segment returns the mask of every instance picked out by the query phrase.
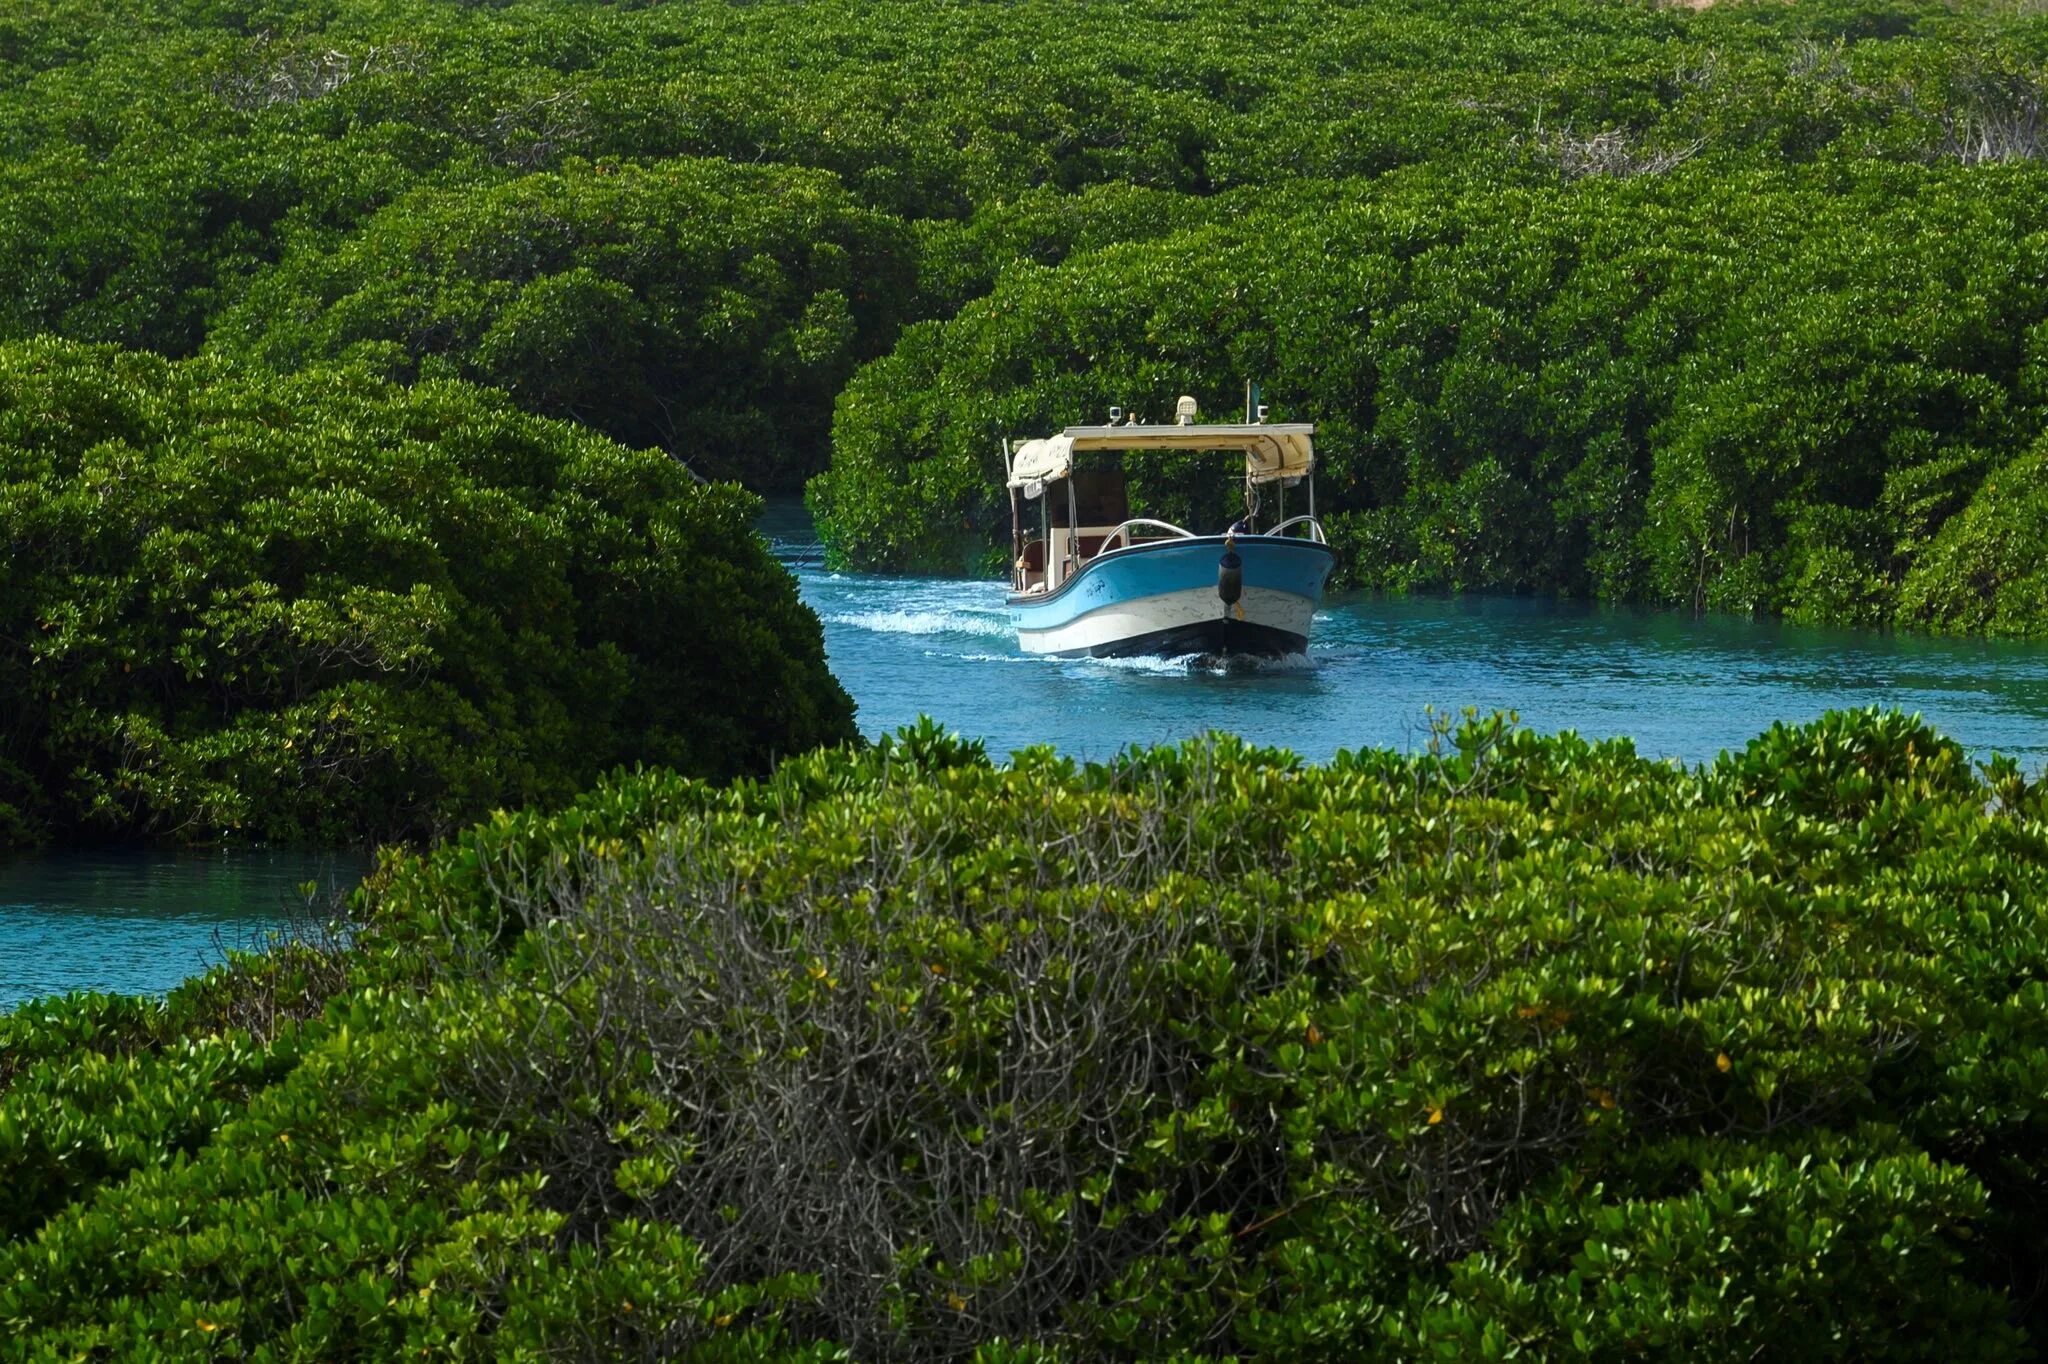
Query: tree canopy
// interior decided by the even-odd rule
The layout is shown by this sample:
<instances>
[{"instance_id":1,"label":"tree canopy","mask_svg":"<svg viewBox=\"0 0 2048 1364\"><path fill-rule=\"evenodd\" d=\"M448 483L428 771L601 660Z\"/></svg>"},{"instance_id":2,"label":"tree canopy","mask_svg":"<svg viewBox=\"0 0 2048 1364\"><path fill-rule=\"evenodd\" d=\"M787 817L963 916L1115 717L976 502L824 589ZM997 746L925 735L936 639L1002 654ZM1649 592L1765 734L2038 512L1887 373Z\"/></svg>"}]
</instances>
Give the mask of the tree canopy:
<instances>
[{"instance_id":1,"label":"tree canopy","mask_svg":"<svg viewBox=\"0 0 2048 1364\"><path fill-rule=\"evenodd\" d=\"M527 410L573 419L637 446L661 446L687 459L700 474L788 485L823 459L832 398L877 341L890 337L916 276L910 236L895 220L858 207L833 177L817 172L680 158L647 167L576 164L473 191L426 189L403 195L336 246L291 253L215 321L208 348L287 372L333 357L364 363L402 379L452 373L503 389Z\"/></svg>"},{"instance_id":2,"label":"tree canopy","mask_svg":"<svg viewBox=\"0 0 2048 1364\"><path fill-rule=\"evenodd\" d=\"M309 368L288 378L49 340L0 346L0 754L0 836L326 841L429 837L501 806L561 802L615 764L648 761L717 779L766 770L779 755L852 737L852 704L825 667L818 624L750 526L757 501L731 485L698 486L671 458L521 412L499 394L451 380L402 387L349 368Z\"/></svg>"},{"instance_id":3,"label":"tree canopy","mask_svg":"<svg viewBox=\"0 0 2048 1364\"><path fill-rule=\"evenodd\" d=\"M1506 586L1940 625L1894 601L1934 528L2027 443L2037 361L2008 354L2043 317L2022 293L2031 200L2039 200L2048 15L2002 0L1818 0L1689 8L1639 0L1261 5L1037 1L976 8L824 0L773 6L328 1L36 0L0 36L0 335L60 334L183 356L206 349L283 368L346 354L401 379L449 373L504 387L529 411L574 417L632 444L656 444L758 488L791 488L836 456L850 470L874 454L859 421L828 441L829 408L856 364L929 348L902 325L949 318L1004 287L1023 306L1034 269L1252 217L1239 251L1210 263L1203 288L1259 292L1281 267L1308 272L1286 318L1249 311L1226 328L1293 325L1357 373L1362 392L1336 392L1265 353L1289 341L1237 333L1202 356L1169 362L1135 306L1096 320L1114 350L1159 354L1154 375L1101 367L1048 332L1043 354L1012 338L1018 361L1075 386L1063 418L1104 390L1129 406L1172 400L1145 386L1202 359L1204 392L1261 379L1276 402L1360 433L1348 455L1377 485L1332 504L1359 516L1340 538L1360 583ZM1350 288L1300 239L1323 214L1417 219L1445 280L1405 275L1399 244L1346 231L1329 248L1366 253ZM926 549L878 542L844 488L823 495L826 534L847 563L929 563ZM1941 467L1932 490L1810 487L1812 467L1848 456ZM1142 253L1083 263L1059 285L1150 295ZM935 389L914 395L960 438L1000 396ZM1686 508L1649 544L1635 527L1655 464ZM1614 309L1609 364L1548 307ZM903 504L931 536L960 535L951 492L933 486ZM1594 236L1630 251L1644 282L1606 278L1576 254ZM2002 385L2010 412L1986 419L1982 391L1946 395L1915 367ZM1522 471L1527 449L1573 444L1574 488ZM1441 284L1447 291L1394 319L1360 306ZM1485 357L1472 349L1497 312L1518 332ZM913 432L884 461L914 471L931 452ZM1540 391L1496 392L1503 367L1532 374L1542 357ZM1969 430L1933 430L1927 405L1954 399ZM1510 543L1528 524L1559 528L1553 552ZM1700 444L1750 441L1741 476ZM1648 419L1697 402L1709 412L1683 429ZM1983 257L1929 238L1955 230L1990 248ZM1786 291L1816 299L1780 318L1770 302Z\"/></svg>"},{"instance_id":4,"label":"tree canopy","mask_svg":"<svg viewBox=\"0 0 2048 1364\"><path fill-rule=\"evenodd\" d=\"M830 545L848 561L959 570L966 526L969 558L988 555L986 529L1005 524L999 439L1097 418L1112 404L1164 414L1183 390L1226 414L1238 400L1226 376L1261 374L1276 417L1320 423L1318 497L1349 581L1374 587L1542 591L1787 614L1803 619L2048 635L2048 618L2020 581L2048 549L2038 515L2013 514L2048 413L2048 177L2034 167L1960 168L1862 164L1821 172L1677 170L1668 175L1529 189L1466 189L1427 169L1358 187L1306 188L1160 237L1087 251L1055 267L1017 267L949 321L920 324L850 385L838 404L834 466L812 489ZM1233 475L1225 462L1180 460L1136 468L1146 506L1175 510ZM1985 535L1985 516L1953 517L1997 496L2006 555L1960 557L1960 541Z\"/></svg>"}]
</instances>

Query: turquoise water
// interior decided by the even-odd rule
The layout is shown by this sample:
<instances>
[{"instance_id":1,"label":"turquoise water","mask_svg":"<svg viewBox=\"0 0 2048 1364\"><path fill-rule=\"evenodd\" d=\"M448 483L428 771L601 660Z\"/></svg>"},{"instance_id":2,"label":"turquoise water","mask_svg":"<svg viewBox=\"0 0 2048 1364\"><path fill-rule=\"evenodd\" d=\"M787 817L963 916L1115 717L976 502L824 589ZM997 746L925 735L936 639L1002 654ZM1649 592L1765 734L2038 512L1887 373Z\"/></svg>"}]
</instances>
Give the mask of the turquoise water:
<instances>
[{"instance_id":1,"label":"turquoise water","mask_svg":"<svg viewBox=\"0 0 2048 1364\"><path fill-rule=\"evenodd\" d=\"M1631 737L1644 755L1700 761L1742 744L1778 720L1805 721L1833 708L1879 705L1921 713L1976 754L2011 753L2032 773L2048 763L2048 647L1804 627L1749 619L1481 596L1333 599L1318 616L1307 656L1264 667L1219 672L1186 660L1055 661L1019 654L997 583L830 573L800 506L774 507L762 526L822 621L832 667L859 705L858 724L873 736L929 714L1001 754L1042 742L1080 758L1103 759L1129 745L1171 742L1217 728L1321 760L1342 748L1414 746L1428 733L1428 711L1513 711L1534 730Z\"/></svg>"},{"instance_id":2,"label":"turquoise water","mask_svg":"<svg viewBox=\"0 0 2048 1364\"><path fill-rule=\"evenodd\" d=\"M220 961L225 949L251 946L307 905L301 885L314 883L318 904L354 885L368 869L368 859L356 855L257 851L212 854L117 851L46 853L0 859L0 1011L39 995L83 989L156 994Z\"/></svg>"},{"instance_id":3,"label":"turquoise water","mask_svg":"<svg viewBox=\"0 0 2048 1364\"><path fill-rule=\"evenodd\" d=\"M1321 759L1344 747L1417 745L1428 732L1428 711L1513 710L1538 731L1574 729L1590 737L1631 736L1644 754L1698 761L1745 742L1777 720L1807 720L1831 708L1878 704L1919 712L1978 754L2013 753L2032 773L2048 765L2048 648L1816 629L1737 619L1484 597L1332 600L1318 618L1308 655L1274 665L1220 673L1185 660L1051 661L1020 655L1005 614L1001 584L830 573L800 506L776 506L762 525L823 623L831 665L858 703L861 729L874 736L928 713L1002 754L1035 743L1096 760L1134 744L1172 742L1216 728ZM307 880L328 892L354 883L365 859L269 852L187 856L98 852L0 860L0 1010L38 994L74 989L161 992L283 921Z\"/></svg>"}]
</instances>

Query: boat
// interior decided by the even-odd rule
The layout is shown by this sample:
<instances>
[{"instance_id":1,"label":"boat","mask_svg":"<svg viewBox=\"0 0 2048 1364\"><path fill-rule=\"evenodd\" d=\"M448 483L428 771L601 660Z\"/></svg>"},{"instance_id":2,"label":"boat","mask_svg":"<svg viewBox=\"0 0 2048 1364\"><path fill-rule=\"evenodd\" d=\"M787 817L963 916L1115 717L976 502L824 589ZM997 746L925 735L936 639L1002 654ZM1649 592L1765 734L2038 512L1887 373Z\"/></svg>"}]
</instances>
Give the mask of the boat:
<instances>
[{"instance_id":1,"label":"boat","mask_svg":"<svg viewBox=\"0 0 2048 1364\"><path fill-rule=\"evenodd\" d=\"M1108 424L1069 427L1049 437L1004 444L1013 529L1011 590L1005 601L1021 648L1026 653L1060 657L1205 656L1279 657L1304 652L1333 558L1315 511L1313 424L1253 420L1242 423L1198 425L1196 400L1183 396L1173 425L1144 425L1112 407ZM1246 515L1221 533L1204 534L1153 518L1130 515L1122 459L1150 451L1219 452L1242 456ZM1306 514L1286 516L1286 490L1305 485ZM1269 490L1277 507L1270 525L1259 526L1260 505Z\"/></svg>"}]
</instances>

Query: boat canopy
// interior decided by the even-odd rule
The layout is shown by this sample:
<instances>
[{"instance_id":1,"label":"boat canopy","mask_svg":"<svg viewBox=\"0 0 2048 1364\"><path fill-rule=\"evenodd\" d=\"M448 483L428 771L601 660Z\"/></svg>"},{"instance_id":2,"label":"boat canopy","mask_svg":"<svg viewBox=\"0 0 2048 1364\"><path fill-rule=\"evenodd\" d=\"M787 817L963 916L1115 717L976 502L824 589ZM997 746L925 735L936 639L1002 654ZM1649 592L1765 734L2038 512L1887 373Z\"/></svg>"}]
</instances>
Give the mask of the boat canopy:
<instances>
[{"instance_id":1,"label":"boat canopy","mask_svg":"<svg viewBox=\"0 0 2048 1364\"><path fill-rule=\"evenodd\" d=\"M1162 449L1190 451L1239 449L1245 453L1246 479L1254 484L1296 478L1309 473L1313 466L1312 423L1289 424L1146 425L1071 426L1055 436L1023 442L1012 453L1008 482L1012 488L1061 479L1071 474L1075 453L1091 451Z\"/></svg>"}]
</instances>

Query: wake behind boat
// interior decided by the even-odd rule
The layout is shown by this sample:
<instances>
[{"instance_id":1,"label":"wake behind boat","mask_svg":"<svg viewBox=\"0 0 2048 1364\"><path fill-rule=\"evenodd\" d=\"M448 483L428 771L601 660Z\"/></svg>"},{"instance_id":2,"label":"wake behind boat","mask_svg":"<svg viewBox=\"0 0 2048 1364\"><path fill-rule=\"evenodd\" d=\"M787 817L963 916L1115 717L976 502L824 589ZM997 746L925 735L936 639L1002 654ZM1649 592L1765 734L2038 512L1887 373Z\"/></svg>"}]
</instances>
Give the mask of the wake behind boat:
<instances>
[{"instance_id":1,"label":"wake behind boat","mask_svg":"<svg viewBox=\"0 0 2048 1364\"><path fill-rule=\"evenodd\" d=\"M1013 565L1009 612L1024 652L1067 657L1201 654L1270 657L1303 652L1333 559L1314 511L1312 425L1253 423L1198 426L1194 399L1183 397L1176 425L1128 424L1114 408L1108 425L1069 427L1055 436L1024 442L1006 453L1013 524ZM1235 452L1243 455L1247 516L1223 534L1203 535L1161 520L1129 516L1125 476L1120 468L1077 469L1077 456L1155 450ZM1275 524L1262 531L1256 525L1261 490L1270 486L1279 493ZM1308 514L1286 517L1285 489L1306 483ZM1039 536L1027 539L1026 503L1038 502Z\"/></svg>"}]
</instances>

